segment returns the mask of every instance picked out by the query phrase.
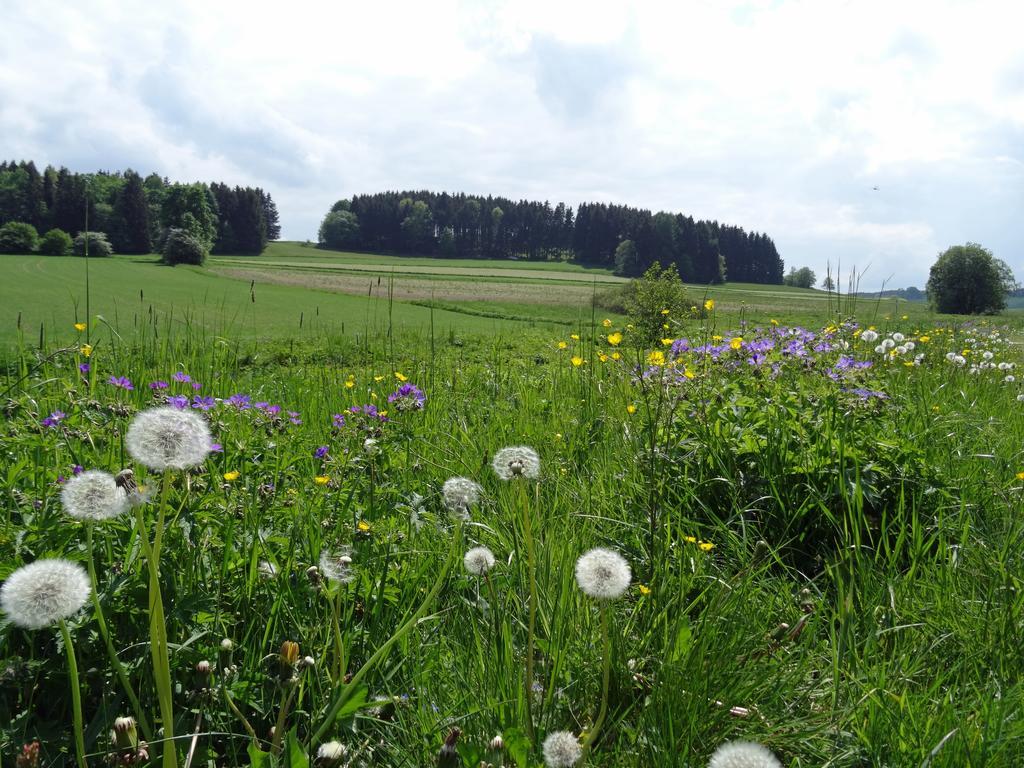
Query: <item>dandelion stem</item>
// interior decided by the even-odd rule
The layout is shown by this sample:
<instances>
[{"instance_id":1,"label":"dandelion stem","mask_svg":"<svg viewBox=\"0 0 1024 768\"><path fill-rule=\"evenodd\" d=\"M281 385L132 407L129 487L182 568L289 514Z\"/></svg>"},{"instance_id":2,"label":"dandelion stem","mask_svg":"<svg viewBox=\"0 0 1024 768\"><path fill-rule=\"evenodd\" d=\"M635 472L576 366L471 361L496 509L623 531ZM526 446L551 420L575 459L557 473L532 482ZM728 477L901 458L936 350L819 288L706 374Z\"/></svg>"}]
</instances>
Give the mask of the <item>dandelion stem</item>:
<instances>
[{"instance_id":1,"label":"dandelion stem","mask_svg":"<svg viewBox=\"0 0 1024 768\"><path fill-rule=\"evenodd\" d=\"M75 653L71 637L65 619L60 619L59 625L65 646L72 698L75 746L76 752L76 760L79 768L87 768L85 757L84 734L79 675Z\"/></svg>"},{"instance_id":2,"label":"dandelion stem","mask_svg":"<svg viewBox=\"0 0 1024 768\"><path fill-rule=\"evenodd\" d=\"M446 562L440 570L433 585L421 604L414 613L363 665L353 676L348 684L341 689L320 726L308 741L306 747L307 752L311 745L319 743L335 721L339 712L351 696L358 690L358 686L369 671L390 651L391 647L411 631L426 612L442 588L453 565L462 549L462 524L458 521Z\"/></svg>"},{"instance_id":3,"label":"dandelion stem","mask_svg":"<svg viewBox=\"0 0 1024 768\"><path fill-rule=\"evenodd\" d=\"M530 506L527 501L525 489L521 488L520 498L523 520L525 545L527 550L529 594L528 631L525 665L525 687L527 726L527 734L532 744L534 740L534 728L532 712L532 706L534 667L534 651L537 605L536 558L532 532L532 523L530 515Z\"/></svg>"},{"instance_id":4,"label":"dandelion stem","mask_svg":"<svg viewBox=\"0 0 1024 768\"><path fill-rule=\"evenodd\" d=\"M297 682L293 681L293 683L286 692L282 694L282 699L272 739L271 749L271 753L275 755L280 753L281 745L284 733L287 717L298 686Z\"/></svg>"},{"instance_id":5,"label":"dandelion stem","mask_svg":"<svg viewBox=\"0 0 1024 768\"><path fill-rule=\"evenodd\" d=\"M93 539L92 524L86 524L87 565L92 587L91 594L95 617L102 637L105 643L108 655L120 682L131 704L135 716L147 742L153 742L153 735L146 717L129 679L126 671L118 656L105 620L99 597L98 583L93 554Z\"/></svg>"},{"instance_id":6,"label":"dandelion stem","mask_svg":"<svg viewBox=\"0 0 1024 768\"><path fill-rule=\"evenodd\" d=\"M600 620L603 660L602 696L598 715L584 742L581 763L585 762L592 746L596 740L602 727L607 713L610 683L611 655L611 648L608 617L609 609L603 602L600 607Z\"/></svg>"}]
</instances>

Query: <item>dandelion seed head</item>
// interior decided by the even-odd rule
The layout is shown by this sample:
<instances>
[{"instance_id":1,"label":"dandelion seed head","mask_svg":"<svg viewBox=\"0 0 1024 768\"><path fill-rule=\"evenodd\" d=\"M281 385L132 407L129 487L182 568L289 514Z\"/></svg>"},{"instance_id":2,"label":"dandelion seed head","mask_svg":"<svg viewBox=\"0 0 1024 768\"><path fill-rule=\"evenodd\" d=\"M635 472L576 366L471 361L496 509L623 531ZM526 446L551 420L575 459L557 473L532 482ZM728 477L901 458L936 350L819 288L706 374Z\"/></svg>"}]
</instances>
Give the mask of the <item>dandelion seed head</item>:
<instances>
[{"instance_id":1,"label":"dandelion seed head","mask_svg":"<svg viewBox=\"0 0 1024 768\"><path fill-rule=\"evenodd\" d=\"M15 625L29 629L39 629L71 616L78 612L90 597L91 589L89 577L80 565L63 559L41 559L15 570L0 587L0 607Z\"/></svg>"},{"instance_id":2,"label":"dandelion seed head","mask_svg":"<svg viewBox=\"0 0 1024 768\"><path fill-rule=\"evenodd\" d=\"M323 764L329 766L337 766L347 756L348 750L344 745L337 741L330 741L320 745L317 751L317 756L318 764Z\"/></svg>"},{"instance_id":3,"label":"dandelion seed head","mask_svg":"<svg viewBox=\"0 0 1024 768\"><path fill-rule=\"evenodd\" d=\"M159 407L140 412L134 419L128 429L125 440L129 454L136 460L151 469L159 471L170 469L186 469L202 463L212 449L213 442L208 423L195 412L168 407Z\"/></svg>"},{"instance_id":4,"label":"dandelion seed head","mask_svg":"<svg viewBox=\"0 0 1024 768\"><path fill-rule=\"evenodd\" d=\"M466 569L470 574L477 576L484 576L495 564L495 558L493 554L487 547L480 546L470 549L465 553L463 562Z\"/></svg>"},{"instance_id":5,"label":"dandelion seed head","mask_svg":"<svg viewBox=\"0 0 1024 768\"><path fill-rule=\"evenodd\" d=\"M711 757L708 768L782 768L782 765L770 750L757 743L741 741L734 741L719 746Z\"/></svg>"},{"instance_id":6,"label":"dandelion seed head","mask_svg":"<svg viewBox=\"0 0 1024 768\"><path fill-rule=\"evenodd\" d=\"M353 580L354 576L351 565L353 560L348 552L331 552L325 549L321 554L319 561L319 573L329 580L341 583L347 583Z\"/></svg>"},{"instance_id":7,"label":"dandelion seed head","mask_svg":"<svg viewBox=\"0 0 1024 768\"><path fill-rule=\"evenodd\" d=\"M88 470L75 475L64 484L61 494L61 500L66 513L73 518L81 520L98 521L108 520L118 516L127 511L130 505L128 494L118 485L114 476L99 470Z\"/></svg>"},{"instance_id":8,"label":"dandelion seed head","mask_svg":"<svg viewBox=\"0 0 1024 768\"><path fill-rule=\"evenodd\" d=\"M579 744L577 737L568 731L556 731L547 736L543 744L543 752L546 768L570 768L578 762L582 755L582 750Z\"/></svg>"},{"instance_id":9,"label":"dandelion seed head","mask_svg":"<svg viewBox=\"0 0 1024 768\"><path fill-rule=\"evenodd\" d=\"M480 485L466 477L451 477L442 485L442 493L445 506L449 511L460 514L466 512L470 506L476 504L479 500L482 489Z\"/></svg>"},{"instance_id":10,"label":"dandelion seed head","mask_svg":"<svg viewBox=\"0 0 1024 768\"><path fill-rule=\"evenodd\" d=\"M867 343L871 343L875 342L879 338L878 333L869 329L864 331L861 335L862 340Z\"/></svg>"},{"instance_id":11,"label":"dandelion seed head","mask_svg":"<svg viewBox=\"0 0 1024 768\"><path fill-rule=\"evenodd\" d=\"M519 477L534 479L538 477L540 472L540 458L534 449L524 446L513 446L501 449L495 455L492 461L492 467L501 480L508 480Z\"/></svg>"},{"instance_id":12,"label":"dandelion seed head","mask_svg":"<svg viewBox=\"0 0 1024 768\"><path fill-rule=\"evenodd\" d=\"M602 548L596 548L587 552L578 559L575 570L577 582L582 591L595 599L604 600L616 599L626 592L631 582L631 570L627 561L617 552Z\"/></svg>"}]
</instances>

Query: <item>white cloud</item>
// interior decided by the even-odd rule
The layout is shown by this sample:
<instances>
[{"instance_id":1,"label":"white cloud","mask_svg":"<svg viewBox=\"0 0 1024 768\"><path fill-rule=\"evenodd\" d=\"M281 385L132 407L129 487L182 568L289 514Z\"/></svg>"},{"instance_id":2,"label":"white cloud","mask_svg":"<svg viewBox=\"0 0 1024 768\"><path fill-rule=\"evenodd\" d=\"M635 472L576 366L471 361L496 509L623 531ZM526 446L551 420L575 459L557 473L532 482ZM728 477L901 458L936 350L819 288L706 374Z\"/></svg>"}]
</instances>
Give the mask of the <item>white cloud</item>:
<instances>
[{"instance_id":1,"label":"white cloud","mask_svg":"<svg viewBox=\"0 0 1024 768\"><path fill-rule=\"evenodd\" d=\"M761 1L742 3L459 2L380 4L189 2L179 5L85 2L74 6L46 0L5 10L5 46L0 52L0 127L6 154L83 169L133 167L178 178L261 185L278 200L286 238L314 237L319 219L334 200L352 193L402 187L448 189L575 202L600 199L689 213L770 233L787 262L823 270L826 260L871 260L879 281L891 271L897 284L923 284L936 251L957 241L980 240L1024 275L1017 215L1024 202L1024 59L1015 43L1024 14L1014 3Z\"/></svg>"}]
</instances>

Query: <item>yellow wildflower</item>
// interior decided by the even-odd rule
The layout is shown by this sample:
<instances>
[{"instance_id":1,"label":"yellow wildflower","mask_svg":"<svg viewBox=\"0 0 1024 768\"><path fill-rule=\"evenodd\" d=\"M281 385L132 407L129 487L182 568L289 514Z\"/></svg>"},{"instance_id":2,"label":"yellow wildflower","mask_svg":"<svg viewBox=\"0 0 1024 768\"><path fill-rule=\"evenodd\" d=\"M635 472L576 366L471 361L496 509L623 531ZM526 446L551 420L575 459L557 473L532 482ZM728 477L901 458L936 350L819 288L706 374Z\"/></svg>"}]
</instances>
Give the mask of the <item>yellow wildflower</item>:
<instances>
[{"instance_id":1,"label":"yellow wildflower","mask_svg":"<svg viewBox=\"0 0 1024 768\"><path fill-rule=\"evenodd\" d=\"M779 321L778 320L773 318L774 319L770 319L770 324L774 326L778 326L779 325Z\"/></svg>"},{"instance_id":2,"label":"yellow wildflower","mask_svg":"<svg viewBox=\"0 0 1024 768\"><path fill-rule=\"evenodd\" d=\"M930 337L927 335L923 335L919 337L918 341L922 343L927 343L930 341Z\"/></svg>"},{"instance_id":3,"label":"yellow wildflower","mask_svg":"<svg viewBox=\"0 0 1024 768\"><path fill-rule=\"evenodd\" d=\"M646 596L651 594L651 589L643 584L638 584L637 587L639 592L642 596Z\"/></svg>"},{"instance_id":4,"label":"yellow wildflower","mask_svg":"<svg viewBox=\"0 0 1024 768\"><path fill-rule=\"evenodd\" d=\"M240 477L240 471L234 470L223 474L223 479L228 482L232 482L236 480Z\"/></svg>"},{"instance_id":5,"label":"yellow wildflower","mask_svg":"<svg viewBox=\"0 0 1024 768\"><path fill-rule=\"evenodd\" d=\"M626 408L628 414L633 415L636 411L637 409L635 405L631 404L629 404Z\"/></svg>"},{"instance_id":6,"label":"yellow wildflower","mask_svg":"<svg viewBox=\"0 0 1024 768\"><path fill-rule=\"evenodd\" d=\"M670 338L662 338L661 342L663 346L670 346L674 343L674 339Z\"/></svg>"},{"instance_id":7,"label":"yellow wildflower","mask_svg":"<svg viewBox=\"0 0 1024 768\"><path fill-rule=\"evenodd\" d=\"M582 366L585 361L582 357L577 356L573 356L571 359L572 364L574 367L578 367Z\"/></svg>"},{"instance_id":8,"label":"yellow wildflower","mask_svg":"<svg viewBox=\"0 0 1024 768\"><path fill-rule=\"evenodd\" d=\"M647 358L649 364L656 366L661 366L665 364L665 356L663 352L659 350L650 352Z\"/></svg>"},{"instance_id":9,"label":"yellow wildflower","mask_svg":"<svg viewBox=\"0 0 1024 768\"><path fill-rule=\"evenodd\" d=\"M723 336L716 334L712 336L712 340L716 342L719 342L723 340Z\"/></svg>"},{"instance_id":10,"label":"yellow wildflower","mask_svg":"<svg viewBox=\"0 0 1024 768\"><path fill-rule=\"evenodd\" d=\"M714 310L715 304L714 299L707 299L704 304L704 309L709 312Z\"/></svg>"},{"instance_id":11,"label":"yellow wildflower","mask_svg":"<svg viewBox=\"0 0 1024 768\"><path fill-rule=\"evenodd\" d=\"M615 332L607 336L607 342L612 346L617 346L622 342L623 336L621 332Z\"/></svg>"},{"instance_id":12,"label":"yellow wildflower","mask_svg":"<svg viewBox=\"0 0 1024 768\"><path fill-rule=\"evenodd\" d=\"M616 361L620 360L622 355L618 352L616 351L612 353L611 358Z\"/></svg>"},{"instance_id":13,"label":"yellow wildflower","mask_svg":"<svg viewBox=\"0 0 1024 768\"><path fill-rule=\"evenodd\" d=\"M608 357L606 354L599 352L598 357L598 358L601 363L605 363L608 359Z\"/></svg>"},{"instance_id":14,"label":"yellow wildflower","mask_svg":"<svg viewBox=\"0 0 1024 768\"><path fill-rule=\"evenodd\" d=\"M92 345L86 344L81 346L80 351L81 354L86 357L90 357L92 353L93 349Z\"/></svg>"},{"instance_id":15,"label":"yellow wildflower","mask_svg":"<svg viewBox=\"0 0 1024 768\"><path fill-rule=\"evenodd\" d=\"M612 322L611 320L606 318L602 322L602 326L606 328L608 328L612 326Z\"/></svg>"},{"instance_id":16,"label":"yellow wildflower","mask_svg":"<svg viewBox=\"0 0 1024 768\"><path fill-rule=\"evenodd\" d=\"M731 339L730 344L731 350L740 350L743 342L743 336L738 336Z\"/></svg>"},{"instance_id":17,"label":"yellow wildflower","mask_svg":"<svg viewBox=\"0 0 1024 768\"><path fill-rule=\"evenodd\" d=\"M358 530L365 533L371 531L371 526L368 522L364 521L360 521L357 525Z\"/></svg>"},{"instance_id":18,"label":"yellow wildflower","mask_svg":"<svg viewBox=\"0 0 1024 768\"><path fill-rule=\"evenodd\" d=\"M349 378L344 382L344 386L347 388L352 388L355 386L355 382L353 378Z\"/></svg>"},{"instance_id":19,"label":"yellow wildflower","mask_svg":"<svg viewBox=\"0 0 1024 768\"><path fill-rule=\"evenodd\" d=\"M379 382L386 378L382 375L376 375L373 377L375 382Z\"/></svg>"},{"instance_id":20,"label":"yellow wildflower","mask_svg":"<svg viewBox=\"0 0 1024 768\"><path fill-rule=\"evenodd\" d=\"M668 309L664 309L660 311L662 315L666 315L670 314L670 310Z\"/></svg>"},{"instance_id":21,"label":"yellow wildflower","mask_svg":"<svg viewBox=\"0 0 1024 768\"><path fill-rule=\"evenodd\" d=\"M1024 480L1024 471L1023 471L1016 473L1016 479L1020 480Z\"/></svg>"},{"instance_id":22,"label":"yellow wildflower","mask_svg":"<svg viewBox=\"0 0 1024 768\"><path fill-rule=\"evenodd\" d=\"M572 334L571 333L570 338L575 341L579 341L580 339L579 335L577 334Z\"/></svg>"},{"instance_id":23,"label":"yellow wildflower","mask_svg":"<svg viewBox=\"0 0 1024 768\"><path fill-rule=\"evenodd\" d=\"M559 341L557 347L558 345L558 349L562 350L566 349L568 345L567 343L563 341Z\"/></svg>"},{"instance_id":24,"label":"yellow wildflower","mask_svg":"<svg viewBox=\"0 0 1024 768\"><path fill-rule=\"evenodd\" d=\"M695 378L695 374L691 369L687 368L686 368L684 372L684 375L686 378L691 380Z\"/></svg>"},{"instance_id":25,"label":"yellow wildflower","mask_svg":"<svg viewBox=\"0 0 1024 768\"><path fill-rule=\"evenodd\" d=\"M330 481L330 476L317 476L313 479L317 485L327 485Z\"/></svg>"},{"instance_id":26,"label":"yellow wildflower","mask_svg":"<svg viewBox=\"0 0 1024 768\"><path fill-rule=\"evenodd\" d=\"M702 542L704 541L698 543L698 547L703 551L707 552L714 548L715 544L708 542Z\"/></svg>"},{"instance_id":27,"label":"yellow wildflower","mask_svg":"<svg viewBox=\"0 0 1024 768\"><path fill-rule=\"evenodd\" d=\"M87 327L87 323L77 322L74 325L75 330L79 332L85 331Z\"/></svg>"},{"instance_id":28,"label":"yellow wildflower","mask_svg":"<svg viewBox=\"0 0 1024 768\"><path fill-rule=\"evenodd\" d=\"M405 382L409 379L408 378L400 372L396 371L394 375L397 380L401 382Z\"/></svg>"},{"instance_id":29,"label":"yellow wildflower","mask_svg":"<svg viewBox=\"0 0 1024 768\"><path fill-rule=\"evenodd\" d=\"M684 536L684 540L688 543L696 543L697 541L696 537L690 536Z\"/></svg>"}]
</instances>

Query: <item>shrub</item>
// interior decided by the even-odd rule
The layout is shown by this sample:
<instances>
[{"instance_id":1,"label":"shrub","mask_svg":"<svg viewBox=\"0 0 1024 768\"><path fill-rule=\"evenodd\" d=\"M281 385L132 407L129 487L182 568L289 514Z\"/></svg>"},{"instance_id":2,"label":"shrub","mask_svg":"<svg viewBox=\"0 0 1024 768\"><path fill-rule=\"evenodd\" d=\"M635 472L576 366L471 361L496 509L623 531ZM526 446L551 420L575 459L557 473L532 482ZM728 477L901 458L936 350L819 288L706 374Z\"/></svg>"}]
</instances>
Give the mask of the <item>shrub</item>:
<instances>
[{"instance_id":1,"label":"shrub","mask_svg":"<svg viewBox=\"0 0 1024 768\"><path fill-rule=\"evenodd\" d=\"M31 253L36 249L38 242L38 234L35 228L30 224L22 222L9 222L0 228L0 253L14 254L19 253Z\"/></svg>"},{"instance_id":2,"label":"shrub","mask_svg":"<svg viewBox=\"0 0 1024 768\"><path fill-rule=\"evenodd\" d=\"M941 254L931 269L927 287L928 298L933 308L940 312L956 314L994 314L1005 308L1007 293L1015 287L1013 275L1008 265L993 256L989 250L976 243L969 243L965 245L951 247Z\"/></svg>"},{"instance_id":3,"label":"shrub","mask_svg":"<svg viewBox=\"0 0 1024 768\"><path fill-rule=\"evenodd\" d=\"M670 334L663 326L678 318L699 316L702 310L698 309L695 315L687 298L686 290L673 263L664 269L656 262L639 278L630 283L624 298L624 304L634 328L634 339L644 345L649 345Z\"/></svg>"},{"instance_id":4,"label":"shrub","mask_svg":"<svg viewBox=\"0 0 1024 768\"><path fill-rule=\"evenodd\" d=\"M167 234L162 253L163 261L169 265L186 264L202 265L205 261L207 252L200 240L184 229L172 228Z\"/></svg>"},{"instance_id":5,"label":"shrub","mask_svg":"<svg viewBox=\"0 0 1024 768\"><path fill-rule=\"evenodd\" d=\"M68 255L72 252L73 244L71 236L63 230L58 228L55 228L48 231L42 238L39 245L39 252L47 255L60 256Z\"/></svg>"},{"instance_id":6,"label":"shrub","mask_svg":"<svg viewBox=\"0 0 1024 768\"><path fill-rule=\"evenodd\" d=\"M78 256L85 256L86 241L88 243L88 256L107 257L113 253L113 249L105 233L101 232L79 232L74 240L73 247L74 254Z\"/></svg>"}]
</instances>

